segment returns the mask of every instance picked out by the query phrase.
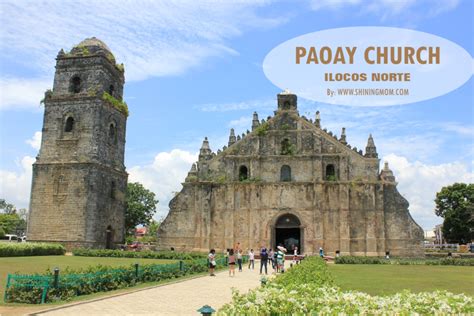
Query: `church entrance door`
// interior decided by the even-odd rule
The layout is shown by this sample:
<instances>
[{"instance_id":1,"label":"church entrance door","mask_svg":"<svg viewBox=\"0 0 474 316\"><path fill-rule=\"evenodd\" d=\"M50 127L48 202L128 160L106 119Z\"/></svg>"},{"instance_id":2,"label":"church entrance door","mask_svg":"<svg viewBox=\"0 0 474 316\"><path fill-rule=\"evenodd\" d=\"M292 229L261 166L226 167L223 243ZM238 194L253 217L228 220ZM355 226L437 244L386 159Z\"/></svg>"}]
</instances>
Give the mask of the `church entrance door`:
<instances>
[{"instance_id":1,"label":"church entrance door","mask_svg":"<svg viewBox=\"0 0 474 316\"><path fill-rule=\"evenodd\" d=\"M113 231L111 226L110 225L107 227L106 234L106 249L112 249L113 247Z\"/></svg>"},{"instance_id":2,"label":"church entrance door","mask_svg":"<svg viewBox=\"0 0 474 316\"><path fill-rule=\"evenodd\" d=\"M274 247L275 247L281 244L288 250L288 254L293 254L296 246L298 249L298 253L302 254L302 241L303 229L299 220L295 215L291 214L284 214L279 217L276 222L274 230Z\"/></svg>"}]
</instances>

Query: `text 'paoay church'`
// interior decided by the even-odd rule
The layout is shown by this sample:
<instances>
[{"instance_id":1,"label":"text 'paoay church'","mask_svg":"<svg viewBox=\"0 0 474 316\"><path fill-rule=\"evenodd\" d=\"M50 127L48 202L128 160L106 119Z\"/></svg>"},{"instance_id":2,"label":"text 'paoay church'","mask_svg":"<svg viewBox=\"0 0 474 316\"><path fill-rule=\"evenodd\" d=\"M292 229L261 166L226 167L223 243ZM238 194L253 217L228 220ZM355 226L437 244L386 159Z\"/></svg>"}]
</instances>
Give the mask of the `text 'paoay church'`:
<instances>
[{"instance_id":1,"label":"text 'paoay church'","mask_svg":"<svg viewBox=\"0 0 474 316\"><path fill-rule=\"evenodd\" d=\"M397 192L395 178L387 165L379 172L379 161L373 139L369 137L365 154L347 144L344 128L339 139L322 128L318 112L314 122L298 114L297 96L286 91L278 95L278 107L273 117L260 121L254 112L251 132L236 137L231 129L228 146L213 153L206 137L200 150L199 161L192 166L181 191L170 201L170 211L158 232L158 248L165 249L208 251L211 247L222 251L240 241L242 248L274 247L280 243L290 248L297 245L301 253L316 253L321 246L328 252L340 251L341 255L383 255L386 251L399 256L423 256L423 231L410 217L407 201ZM124 67L118 64L106 44L95 38L89 38L73 47L71 52L58 52L53 89L46 92L41 148L33 167L28 236L29 241L61 242L69 248L81 247L113 248L124 241L127 175L124 163L126 126L128 110L123 100Z\"/></svg>"}]
</instances>

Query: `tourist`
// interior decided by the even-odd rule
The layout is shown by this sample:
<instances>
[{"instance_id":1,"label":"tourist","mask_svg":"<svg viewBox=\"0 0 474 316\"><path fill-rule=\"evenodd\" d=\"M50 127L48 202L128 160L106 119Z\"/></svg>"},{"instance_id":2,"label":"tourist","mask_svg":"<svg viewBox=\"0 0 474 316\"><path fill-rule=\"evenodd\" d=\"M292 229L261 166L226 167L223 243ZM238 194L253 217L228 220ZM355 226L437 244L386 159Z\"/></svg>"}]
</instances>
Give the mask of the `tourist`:
<instances>
[{"instance_id":1,"label":"tourist","mask_svg":"<svg viewBox=\"0 0 474 316\"><path fill-rule=\"evenodd\" d=\"M294 247L293 263L292 261L293 265L297 263L298 261L298 248L299 247L295 246Z\"/></svg>"},{"instance_id":2,"label":"tourist","mask_svg":"<svg viewBox=\"0 0 474 316\"><path fill-rule=\"evenodd\" d=\"M228 263L229 265L229 276L235 276L235 267L236 261L233 248L232 250L231 248L229 251Z\"/></svg>"},{"instance_id":3,"label":"tourist","mask_svg":"<svg viewBox=\"0 0 474 316\"><path fill-rule=\"evenodd\" d=\"M243 261L242 250L238 250L237 255L237 260L239 268L239 272L242 272L242 263Z\"/></svg>"},{"instance_id":4,"label":"tourist","mask_svg":"<svg viewBox=\"0 0 474 316\"><path fill-rule=\"evenodd\" d=\"M255 256L254 251L255 250L251 249L248 254L249 258L249 263L248 268L254 270L254 266Z\"/></svg>"},{"instance_id":5,"label":"tourist","mask_svg":"<svg viewBox=\"0 0 474 316\"><path fill-rule=\"evenodd\" d=\"M274 267L274 268L276 271L277 274L279 272L278 259L278 250L279 252L278 248L275 248L273 255Z\"/></svg>"},{"instance_id":6,"label":"tourist","mask_svg":"<svg viewBox=\"0 0 474 316\"><path fill-rule=\"evenodd\" d=\"M278 268L277 272L279 271L282 273L284 273L284 264L286 249L281 245L277 247L278 251L277 252L277 264Z\"/></svg>"},{"instance_id":7,"label":"tourist","mask_svg":"<svg viewBox=\"0 0 474 316\"><path fill-rule=\"evenodd\" d=\"M262 269L264 266L265 270L265 274L267 275L267 267L268 255L267 250L263 245L260 252L260 276L262 273Z\"/></svg>"},{"instance_id":8,"label":"tourist","mask_svg":"<svg viewBox=\"0 0 474 316\"><path fill-rule=\"evenodd\" d=\"M319 256L322 258L324 258L324 251L322 247L320 247L319 250Z\"/></svg>"},{"instance_id":9,"label":"tourist","mask_svg":"<svg viewBox=\"0 0 474 316\"><path fill-rule=\"evenodd\" d=\"M210 276L215 276L214 272L215 270L216 265L215 256L215 249L211 249L209 254L208 256L209 268Z\"/></svg>"},{"instance_id":10,"label":"tourist","mask_svg":"<svg viewBox=\"0 0 474 316\"><path fill-rule=\"evenodd\" d=\"M273 269L274 270L275 270L274 259L274 253L272 248L271 250L271 246L268 254L268 259L270 262L271 266Z\"/></svg>"},{"instance_id":11,"label":"tourist","mask_svg":"<svg viewBox=\"0 0 474 316\"><path fill-rule=\"evenodd\" d=\"M240 242L237 242L234 247L234 249L233 247L235 253L238 253L241 249L241 247Z\"/></svg>"}]
</instances>

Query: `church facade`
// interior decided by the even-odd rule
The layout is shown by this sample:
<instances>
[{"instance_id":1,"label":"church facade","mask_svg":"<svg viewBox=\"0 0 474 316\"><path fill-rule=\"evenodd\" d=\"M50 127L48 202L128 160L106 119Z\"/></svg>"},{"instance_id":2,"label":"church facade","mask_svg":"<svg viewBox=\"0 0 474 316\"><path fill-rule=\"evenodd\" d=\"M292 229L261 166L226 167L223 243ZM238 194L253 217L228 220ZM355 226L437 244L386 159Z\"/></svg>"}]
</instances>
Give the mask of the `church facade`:
<instances>
[{"instance_id":1,"label":"church facade","mask_svg":"<svg viewBox=\"0 0 474 316\"><path fill-rule=\"evenodd\" d=\"M114 57L109 48L101 41L95 38L89 38L80 43L67 53L62 50L58 53L53 89L46 91L44 101L44 115L41 148L34 164L27 235L30 241L60 242L68 248L81 247L111 248L124 241L125 203L125 195L128 175L125 170L124 161L125 136L128 111L126 105L122 100L124 77L123 65L117 65Z\"/></svg>"},{"instance_id":2,"label":"church facade","mask_svg":"<svg viewBox=\"0 0 474 316\"><path fill-rule=\"evenodd\" d=\"M193 164L180 192L170 201L170 211L158 230L158 243L160 248L193 251L207 251L211 248L221 251L233 247L238 241L244 249L257 249L261 246L274 247L281 244L290 249L298 247L300 253L310 254L318 252L321 246L328 254L354 255L383 256L387 251L396 256L423 256L423 231L410 215L407 201L397 191L395 178L387 163L380 171L378 156L373 138L369 136L365 153L347 144L344 127L338 139L333 133L321 128L321 119L318 111L314 121L299 115L297 107L297 96L288 92L278 94L278 106L274 116L260 121L254 112L252 123L252 131L236 136L231 129L228 145L214 153L210 148L207 138L203 141L198 162Z\"/></svg>"}]
</instances>

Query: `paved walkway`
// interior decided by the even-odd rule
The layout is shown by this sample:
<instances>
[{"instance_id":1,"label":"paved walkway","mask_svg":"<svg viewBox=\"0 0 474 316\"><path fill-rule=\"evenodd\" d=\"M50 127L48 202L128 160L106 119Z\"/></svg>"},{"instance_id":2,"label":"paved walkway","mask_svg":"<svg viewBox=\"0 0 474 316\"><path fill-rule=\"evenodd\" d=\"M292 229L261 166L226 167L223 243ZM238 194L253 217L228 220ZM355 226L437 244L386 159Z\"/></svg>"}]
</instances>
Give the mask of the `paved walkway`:
<instances>
[{"instance_id":1,"label":"paved walkway","mask_svg":"<svg viewBox=\"0 0 474 316\"><path fill-rule=\"evenodd\" d=\"M37 315L85 315L89 316L96 315L136 315L140 314L155 315L200 315L196 310L206 304L211 306L216 310L225 304L231 301L232 288L237 288L242 294L260 285L259 262L255 262L255 270L250 270L245 266L242 273L237 271L235 277L229 277L227 270L217 273L216 277L204 276L176 283L143 290L132 293L97 300L90 302L85 302L68 305L63 306L59 309L41 312ZM270 267L269 272L273 270Z\"/></svg>"}]
</instances>

